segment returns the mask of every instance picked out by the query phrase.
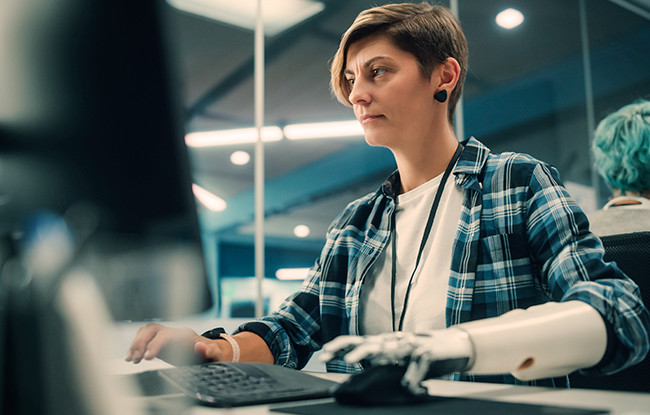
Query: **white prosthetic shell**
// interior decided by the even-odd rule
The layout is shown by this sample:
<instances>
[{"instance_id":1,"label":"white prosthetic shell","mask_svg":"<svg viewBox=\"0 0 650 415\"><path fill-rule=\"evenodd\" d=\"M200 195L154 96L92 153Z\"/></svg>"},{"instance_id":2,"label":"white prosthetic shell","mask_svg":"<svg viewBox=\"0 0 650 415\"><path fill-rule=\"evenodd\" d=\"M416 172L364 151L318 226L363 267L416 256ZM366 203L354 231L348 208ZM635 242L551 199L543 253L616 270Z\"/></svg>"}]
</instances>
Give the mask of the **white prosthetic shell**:
<instances>
[{"instance_id":1,"label":"white prosthetic shell","mask_svg":"<svg viewBox=\"0 0 650 415\"><path fill-rule=\"evenodd\" d=\"M599 312L588 304L581 301L551 302L525 309L512 310L498 317L474 321L453 326L466 332L469 336L474 349L474 354L468 366L467 373L480 374L493 374L510 373L518 379L527 381L536 379L566 375L578 369L586 368L597 364L603 356L607 345L607 333L605 324Z\"/></svg>"}]
</instances>

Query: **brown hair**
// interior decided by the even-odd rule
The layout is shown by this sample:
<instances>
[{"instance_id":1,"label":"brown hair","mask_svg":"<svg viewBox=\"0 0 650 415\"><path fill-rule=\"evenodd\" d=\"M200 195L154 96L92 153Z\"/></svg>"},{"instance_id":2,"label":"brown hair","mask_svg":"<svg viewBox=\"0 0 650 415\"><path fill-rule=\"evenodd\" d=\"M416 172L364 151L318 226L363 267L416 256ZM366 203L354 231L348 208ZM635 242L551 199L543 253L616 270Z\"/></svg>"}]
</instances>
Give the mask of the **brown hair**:
<instances>
[{"instance_id":1,"label":"brown hair","mask_svg":"<svg viewBox=\"0 0 650 415\"><path fill-rule=\"evenodd\" d=\"M347 31L343 34L339 47L332 60L330 86L338 101L348 106L352 105L348 98L352 88L343 74L347 63L347 53L351 44L369 36L381 33L388 36L399 48L413 55L417 60L423 77L429 78L438 64L442 64L447 58L451 57L457 60L461 69L460 77L449 98L448 113L449 122L453 125L453 116L456 105L461 95L467 71L468 51L466 39L459 23L446 7L424 3L417 4L413 3L390 4L368 9L360 13Z\"/></svg>"}]
</instances>

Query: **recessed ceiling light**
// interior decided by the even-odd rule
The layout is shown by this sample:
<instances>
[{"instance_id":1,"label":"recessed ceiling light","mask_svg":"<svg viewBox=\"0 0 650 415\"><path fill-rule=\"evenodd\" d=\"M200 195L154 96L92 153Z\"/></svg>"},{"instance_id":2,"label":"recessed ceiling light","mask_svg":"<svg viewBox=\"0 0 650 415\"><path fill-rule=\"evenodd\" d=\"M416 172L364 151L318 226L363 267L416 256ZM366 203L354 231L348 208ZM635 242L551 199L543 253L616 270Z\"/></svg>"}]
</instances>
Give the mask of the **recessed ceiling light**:
<instances>
[{"instance_id":1,"label":"recessed ceiling light","mask_svg":"<svg viewBox=\"0 0 650 415\"><path fill-rule=\"evenodd\" d=\"M173 7L187 12L251 30L255 30L257 15L257 0L167 0ZM323 10L325 6L323 3L311 0L280 0L266 1L262 0L262 13L264 25L264 31L267 36L273 36L280 33Z\"/></svg>"},{"instance_id":2,"label":"recessed ceiling light","mask_svg":"<svg viewBox=\"0 0 650 415\"><path fill-rule=\"evenodd\" d=\"M518 26L523 23L524 19L524 15L518 10L512 8L508 8L500 12L496 17L496 21L498 25L506 29L512 29Z\"/></svg>"},{"instance_id":3,"label":"recessed ceiling light","mask_svg":"<svg viewBox=\"0 0 650 415\"><path fill-rule=\"evenodd\" d=\"M308 226L304 225L297 225L294 229L294 235L299 238L303 238L307 237L310 233L310 229Z\"/></svg>"},{"instance_id":4,"label":"recessed ceiling light","mask_svg":"<svg viewBox=\"0 0 650 415\"><path fill-rule=\"evenodd\" d=\"M233 164L238 165L247 165L250 160L250 155L248 152L244 151L236 151L231 154L230 159Z\"/></svg>"}]
</instances>

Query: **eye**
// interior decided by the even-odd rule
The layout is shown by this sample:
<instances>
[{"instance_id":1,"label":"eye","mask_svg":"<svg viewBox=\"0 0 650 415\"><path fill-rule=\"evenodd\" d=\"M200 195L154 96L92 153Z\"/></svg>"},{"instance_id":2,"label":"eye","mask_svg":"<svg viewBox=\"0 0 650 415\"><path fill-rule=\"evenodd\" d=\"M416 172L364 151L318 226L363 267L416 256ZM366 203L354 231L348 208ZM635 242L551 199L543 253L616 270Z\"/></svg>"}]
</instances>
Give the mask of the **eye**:
<instances>
[{"instance_id":1,"label":"eye","mask_svg":"<svg viewBox=\"0 0 650 415\"><path fill-rule=\"evenodd\" d=\"M354 85L355 79L353 78L346 78L347 83L350 85Z\"/></svg>"},{"instance_id":2,"label":"eye","mask_svg":"<svg viewBox=\"0 0 650 415\"><path fill-rule=\"evenodd\" d=\"M375 77L380 76L387 72L387 69L382 67L372 68L372 76Z\"/></svg>"}]
</instances>

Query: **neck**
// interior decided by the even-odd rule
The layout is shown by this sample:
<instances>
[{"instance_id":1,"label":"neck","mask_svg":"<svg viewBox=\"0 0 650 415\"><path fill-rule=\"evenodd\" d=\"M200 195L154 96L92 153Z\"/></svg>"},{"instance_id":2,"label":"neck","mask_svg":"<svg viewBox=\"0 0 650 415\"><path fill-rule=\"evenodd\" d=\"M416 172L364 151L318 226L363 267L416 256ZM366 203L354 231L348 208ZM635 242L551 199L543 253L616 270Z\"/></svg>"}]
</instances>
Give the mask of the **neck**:
<instances>
[{"instance_id":1,"label":"neck","mask_svg":"<svg viewBox=\"0 0 650 415\"><path fill-rule=\"evenodd\" d=\"M612 198L629 196L632 197L640 197L650 199L650 189L645 190L641 191L629 191L618 189L614 189Z\"/></svg>"},{"instance_id":2,"label":"neck","mask_svg":"<svg viewBox=\"0 0 650 415\"><path fill-rule=\"evenodd\" d=\"M407 192L416 188L443 173L449 164L458 145L455 135L450 130L449 133L433 137L430 136L420 141L421 145L417 146L413 146L403 151L393 151L400 174L401 193Z\"/></svg>"}]
</instances>

